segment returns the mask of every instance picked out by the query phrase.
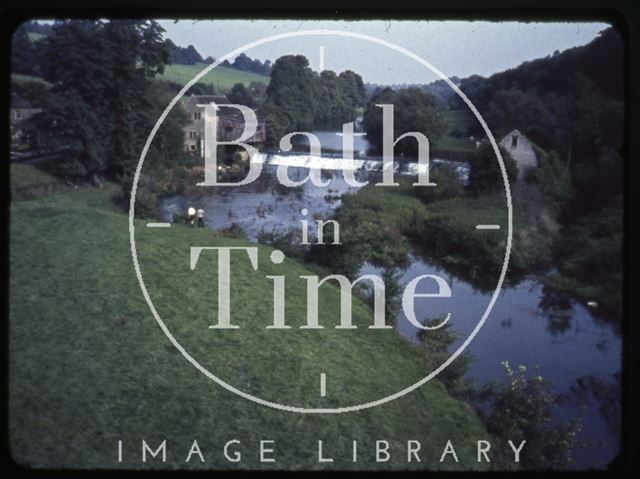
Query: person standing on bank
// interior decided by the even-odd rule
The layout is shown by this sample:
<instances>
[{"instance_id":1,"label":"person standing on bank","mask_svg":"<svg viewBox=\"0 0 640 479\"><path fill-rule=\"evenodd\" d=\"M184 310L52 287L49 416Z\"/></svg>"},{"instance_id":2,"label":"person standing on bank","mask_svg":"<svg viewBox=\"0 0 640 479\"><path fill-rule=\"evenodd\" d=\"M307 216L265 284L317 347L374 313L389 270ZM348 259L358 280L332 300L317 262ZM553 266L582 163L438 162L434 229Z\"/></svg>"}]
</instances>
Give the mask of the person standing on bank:
<instances>
[{"instance_id":1,"label":"person standing on bank","mask_svg":"<svg viewBox=\"0 0 640 479\"><path fill-rule=\"evenodd\" d=\"M199 227L203 227L205 226L204 221L205 212L204 211L202 208L198 208L197 211L196 215L197 217L197 223Z\"/></svg>"},{"instance_id":2,"label":"person standing on bank","mask_svg":"<svg viewBox=\"0 0 640 479\"><path fill-rule=\"evenodd\" d=\"M195 223L196 211L194 207L189 207L187 213L187 217L189 226L193 226Z\"/></svg>"}]
</instances>

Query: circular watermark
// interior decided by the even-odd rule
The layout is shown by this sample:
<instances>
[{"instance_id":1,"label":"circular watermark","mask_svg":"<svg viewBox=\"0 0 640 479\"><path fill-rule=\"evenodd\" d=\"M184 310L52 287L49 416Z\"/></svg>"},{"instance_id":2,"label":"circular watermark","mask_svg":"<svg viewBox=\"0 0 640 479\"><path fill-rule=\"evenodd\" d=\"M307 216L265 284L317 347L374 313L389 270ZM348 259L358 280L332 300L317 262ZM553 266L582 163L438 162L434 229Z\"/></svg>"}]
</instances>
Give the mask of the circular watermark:
<instances>
[{"instance_id":1,"label":"circular watermark","mask_svg":"<svg viewBox=\"0 0 640 479\"><path fill-rule=\"evenodd\" d=\"M333 414L359 411L381 405L402 397L418 388L434 378L462 354L484 325L496 302L506 276L511 251L513 223L511 192L506 170L497 142L479 112L463 92L442 72L426 60L401 46L366 34L323 29L291 32L269 36L245 45L223 56L205 68L186 84L171 101L162 113L153 128L144 146L136 168L130 198L129 227L131 251L135 272L144 297L156 321L166 336L183 357L205 376L232 393L261 405L288 412L312 414ZM158 313L151 299L143 278L138 259L135 237L135 200L142 167L150 146L165 118L186 92L204 76L227 60L258 46L284 39L305 36L333 36L354 38L375 43L393 50L419 63L446 82L468 107L481 125L490 142L498 161L504 185L507 204L507 234L504 258L497 283L488 305L475 327L459 347L436 369L417 382L395 393L376 400L350 406L330 408L307 408L283 404L263 399L243 391L216 376L198 362L175 338Z\"/></svg>"}]
</instances>

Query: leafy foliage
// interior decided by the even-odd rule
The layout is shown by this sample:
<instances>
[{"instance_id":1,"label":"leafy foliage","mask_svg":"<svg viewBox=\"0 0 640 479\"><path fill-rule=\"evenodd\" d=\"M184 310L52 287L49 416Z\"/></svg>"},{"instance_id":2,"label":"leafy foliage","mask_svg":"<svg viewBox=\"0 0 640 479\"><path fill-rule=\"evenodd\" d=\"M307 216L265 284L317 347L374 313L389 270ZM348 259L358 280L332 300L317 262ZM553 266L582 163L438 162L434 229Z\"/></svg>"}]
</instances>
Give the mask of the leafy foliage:
<instances>
[{"instance_id":1,"label":"leafy foliage","mask_svg":"<svg viewBox=\"0 0 640 479\"><path fill-rule=\"evenodd\" d=\"M517 445L526 440L526 454L521 454L520 463L515 464L509 450L496 451L496 456L492 463L493 468L499 470L512 470L519 467L523 470L560 470L567 469L571 462L571 452L575 442L576 435L580 429L580 420L573 420L556 425L552 422L554 405L558 399L551 391L551 386L538 373L527 378L526 367L521 365L514 371L507 361L503 363L507 376L507 383L501 386L495 386L491 395L492 399L491 412L483 420L489 432L495 437L508 438Z\"/></svg>"},{"instance_id":2,"label":"leafy foliage","mask_svg":"<svg viewBox=\"0 0 640 479\"><path fill-rule=\"evenodd\" d=\"M272 67L271 63L268 59L263 63L257 59L252 59L244 53L239 54L231 64L227 59L221 65L241 71L252 72L261 75L270 75Z\"/></svg>"},{"instance_id":3,"label":"leafy foliage","mask_svg":"<svg viewBox=\"0 0 640 479\"><path fill-rule=\"evenodd\" d=\"M248 87L242 83L236 83L232 88L227 96L232 103L244 105L256 110L263 104L266 98L266 87L264 83L258 82L251 82Z\"/></svg>"},{"instance_id":4,"label":"leafy foliage","mask_svg":"<svg viewBox=\"0 0 640 479\"><path fill-rule=\"evenodd\" d=\"M41 72L37 60L37 50L27 35L27 24L20 24L13 33L11 49L11 70L13 73L38 76Z\"/></svg>"},{"instance_id":5,"label":"leafy foliage","mask_svg":"<svg viewBox=\"0 0 640 479\"><path fill-rule=\"evenodd\" d=\"M119 180L125 191L129 190L134 168L145 140L161 109L170 99L168 88L152 80L162 72L168 56L163 40L161 27L155 22L126 20L108 21L69 20L55 22L51 34L42 40L44 78L52 85L48 94L42 98L43 113L34 120L41 135L40 142L52 146L68 146L61 169L64 174L75 177L91 177L96 185L100 185L104 176ZM174 162L183 154L181 126L184 120L176 109L165 121L149 151L149 156L160 169L163 163Z\"/></svg>"},{"instance_id":6,"label":"leafy foliage","mask_svg":"<svg viewBox=\"0 0 640 479\"><path fill-rule=\"evenodd\" d=\"M423 352L425 369L429 374L444 363L451 355L449 350L459 336L450 323L446 323L436 329L418 331L418 336ZM436 377L444 384L448 391L457 397L466 396L471 392L470 380L464 379L473 360L472 356L468 353L463 353ZM441 324L445 317L424 320L423 325L433 328Z\"/></svg>"},{"instance_id":7,"label":"leafy foliage","mask_svg":"<svg viewBox=\"0 0 640 479\"><path fill-rule=\"evenodd\" d=\"M443 108L434 96L417 88L410 88L397 91L387 88L370 98L366 106L363 117L363 129L367 134L367 138L378 150L382 149L383 135L383 120L382 109L375 105L390 104L394 106L394 140L399 136L407 132L416 131L426 135L430 141L440 138L444 134L446 127ZM417 141L412 138L405 138L396 145L394 151L407 156L417 156Z\"/></svg>"},{"instance_id":8,"label":"leafy foliage","mask_svg":"<svg viewBox=\"0 0 640 479\"><path fill-rule=\"evenodd\" d=\"M490 144L486 143L478 147L470 164L469 181L469 188L477 194L486 193L493 193L504 189L504 181L503 176L495 155L493 148ZM518 177L518 169L516 163L508 152L502 146L498 146L503 160L508 180L512 186Z\"/></svg>"},{"instance_id":9,"label":"leafy foliage","mask_svg":"<svg viewBox=\"0 0 640 479\"><path fill-rule=\"evenodd\" d=\"M182 47L175 45L170 39L166 39L166 44L169 50L169 62L173 64L180 64L191 65L205 62L199 53L193 45L189 45L186 47Z\"/></svg>"},{"instance_id":10,"label":"leafy foliage","mask_svg":"<svg viewBox=\"0 0 640 479\"><path fill-rule=\"evenodd\" d=\"M281 57L275 62L271 71L271 79L266 91L266 101L261 111L267 125L268 142L274 146L284 134L296 131L310 131L316 128L339 128L343 123L355 120L357 110L364 102L364 85L360 76L350 70L337 75L331 71L325 70L319 75L311 70L307 57L289 55Z\"/></svg>"}]
</instances>

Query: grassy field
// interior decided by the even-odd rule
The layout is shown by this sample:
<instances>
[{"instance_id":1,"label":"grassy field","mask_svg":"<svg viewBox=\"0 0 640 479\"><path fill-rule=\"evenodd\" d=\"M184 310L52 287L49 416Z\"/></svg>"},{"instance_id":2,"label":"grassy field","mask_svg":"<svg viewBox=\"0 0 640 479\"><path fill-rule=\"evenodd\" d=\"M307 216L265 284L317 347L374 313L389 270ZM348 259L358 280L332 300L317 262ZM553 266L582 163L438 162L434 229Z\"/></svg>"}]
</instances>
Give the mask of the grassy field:
<instances>
[{"instance_id":1,"label":"grassy field","mask_svg":"<svg viewBox=\"0 0 640 479\"><path fill-rule=\"evenodd\" d=\"M213 86L217 92L227 92L237 83L242 83L249 87L251 82L260 82L266 84L269 82L269 77L249 72L245 72L220 66L216 68L202 79L200 83L208 84ZM163 80L172 81L182 85L186 84L190 80L206 66L205 64L187 65L173 64L175 65L166 65L164 74L156 78ZM48 84L43 78L28 75L12 74L11 77L12 82L20 83L29 82L36 82Z\"/></svg>"},{"instance_id":2,"label":"grassy field","mask_svg":"<svg viewBox=\"0 0 640 479\"><path fill-rule=\"evenodd\" d=\"M458 150L471 151L475 149L474 145L468 139L467 129L476 120L470 112L466 110L445 110L447 127L445 134L439 139L433 142L436 149L453 150Z\"/></svg>"},{"instance_id":3,"label":"grassy field","mask_svg":"<svg viewBox=\"0 0 640 479\"><path fill-rule=\"evenodd\" d=\"M140 292L131 260L127 218L110 200L119 190L110 184L105 190L76 189L39 199L14 202L11 206L10 243L10 446L15 461L35 467L114 468L164 467L157 461L141 465L140 441L144 439L156 445L167 438L169 467L197 468L407 468L477 469L475 440L489 438L469 406L451 398L437 380L402 398L366 411L336 415L301 415L273 410L237 397L203 376L174 349L155 322ZM424 375L420 352L392 330L367 330L373 316L369 306L355 298L353 307L355 330L334 330L339 311L339 295L336 286L322 286L320 323L327 326L322 330L299 330L306 317L305 283L297 276L310 273L304 265L288 259L280 266L268 261L270 248L259 247L259 271L252 270L245 253L232 256L232 322L241 329L220 331L207 329L216 320L216 260L204 251L195 271L189 270L189 246L247 246L244 240L228 238L207 230L175 225L169 229L148 229L143 221L136 222L139 261L146 284L157 310L177 339L202 365L240 389L263 398L308 407L337 407L380 398L411 384ZM265 275L286 275L287 321L293 328L285 331L265 330L272 317L272 287ZM259 464L257 446L261 439L275 440L276 464ZM230 438L242 441L242 463L225 462L221 448ZM376 464L373 450L376 440L389 440L392 461ZM421 463L406 464L406 440L422 441ZM193 440L198 439L207 463L184 462ZM453 442L461 463L438 461L448 438ZM317 464L317 440L321 439L334 464ZM359 463L351 463L351 440L359 440ZM319 374L327 375L327 397L319 397ZM116 462L117 440L125 443L123 463Z\"/></svg>"},{"instance_id":4,"label":"grassy field","mask_svg":"<svg viewBox=\"0 0 640 479\"><path fill-rule=\"evenodd\" d=\"M199 81L202 83L213 85L217 92L225 92L229 90L237 83L242 83L248 86L252 82L259 82L267 84L270 77L249 72L245 72L230 68L219 66ZM206 67L206 64L185 65L177 64L173 64L165 66L165 72L160 78L166 80L175 82L181 85L185 84Z\"/></svg>"},{"instance_id":5,"label":"grassy field","mask_svg":"<svg viewBox=\"0 0 640 479\"><path fill-rule=\"evenodd\" d=\"M23 187L43 184L58 183L58 179L35 167L25 164L10 163L10 185L13 187Z\"/></svg>"}]
</instances>

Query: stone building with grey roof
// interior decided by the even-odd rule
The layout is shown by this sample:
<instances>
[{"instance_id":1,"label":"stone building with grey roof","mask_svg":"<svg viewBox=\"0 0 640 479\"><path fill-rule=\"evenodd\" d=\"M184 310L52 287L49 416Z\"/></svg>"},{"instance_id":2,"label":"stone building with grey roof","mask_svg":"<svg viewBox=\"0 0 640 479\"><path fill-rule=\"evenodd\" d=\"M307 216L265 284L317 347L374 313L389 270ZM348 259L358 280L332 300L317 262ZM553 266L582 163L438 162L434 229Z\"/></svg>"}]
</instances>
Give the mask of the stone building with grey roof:
<instances>
[{"instance_id":1,"label":"stone building with grey roof","mask_svg":"<svg viewBox=\"0 0 640 479\"><path fill-rule=\"evenodd\" d=\"M189 122L184 128L185 137L184 141L185 149L192 152L198 152L202 155L204 140L204 112L202 106L197 105L212 104L218 105L217 116L217 138L221 141L233 141L240 137L244 130L244 118L238 109L226 106L231 103L225 95L198 95L192 94L183 102L183 106L189 118ZM266 132L264 122L258 122L256 133L246 143L260 143L266 140Z\"/></svg>"}]
</instances>

